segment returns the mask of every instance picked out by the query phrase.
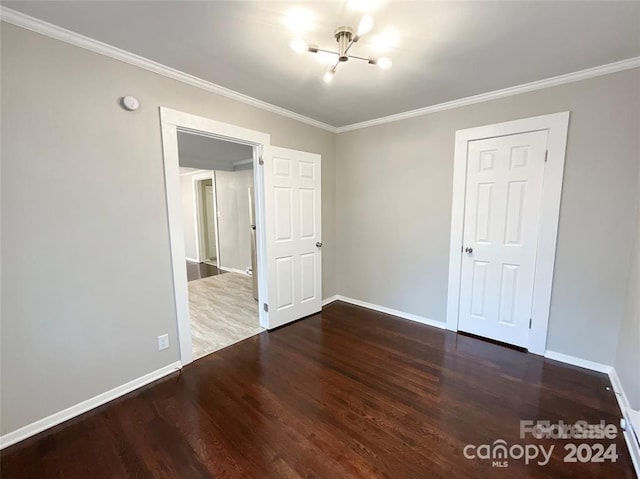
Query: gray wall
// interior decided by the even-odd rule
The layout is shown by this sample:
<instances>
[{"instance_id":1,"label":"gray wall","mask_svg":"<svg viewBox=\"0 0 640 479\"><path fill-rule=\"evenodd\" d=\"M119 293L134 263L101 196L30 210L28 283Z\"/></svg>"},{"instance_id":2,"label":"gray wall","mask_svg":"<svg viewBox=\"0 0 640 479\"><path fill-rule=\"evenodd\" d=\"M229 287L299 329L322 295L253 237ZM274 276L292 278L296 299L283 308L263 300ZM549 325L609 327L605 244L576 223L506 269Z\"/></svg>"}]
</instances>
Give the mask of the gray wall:
<instances>
[{"instance_id":1,"label":"gray wall","mask_svg":"<svg viewBox=\"0 0 640 479\"><path fill-rule=\"evenodd\" d=\"M567 110L571 113L547 348L554 351L610 365L613 361L624 300L636 208L637 177L639 164L638 139L640 107L640 70L628 71L415 118L340 134L337 138L336 184L338 253L337 288L342 295L445 322L446 308L455 130Z\"/></svg>"},{"instance_id":2,"label":"gray wall","mask_svg":"<svg viewBox=\"0 0 640 479\"><path fill-rule=\"evenodd\" d=\"M2 159L1 190L2 266L1 417L0 433L4 434L179 360L158 107L163 106L269 133L274 145L322 154L323 190L323 291L325 297L335 294L335 138L334 134L184 84L2 22L1 41L2 81L1 89ZM126 94L138 96L142 109L132 113L119 108L118 98ZM170 349L157 351L157 335L169 333Z\"/></svg>"},{"instance_id":3,"label":"gray wall","mask_svg":"<svg viewBox=\"0 0 640 479\"><path fill-rule=\"evenodd\" d=\"M251 266L251 231L249 225L249 209L248 188L253 185L253 169L238 171L216 171L216 192L219 216L218 220L220 257L218 261L221 267L244 271Z\"/></svg>"},{"instance_id":4,"label":"gray wall","mask_svg":"<svg viewBox=\"0 0 640 479\"><path fill-rule=\"evenodd\" d=\"M627 341L627 331L633 332L638 308L629 301L621 328L625 299L635 297L627 287L637 204L639 88L639 71L630 71L358 131L337 135L188 86L143 70L3 23L1 35L2 81L1 89L2 155L1 194L2 262L1 341L2 435L178 360L178 354L158 109L160 105L270 133L274 145L322 154L323 166L323 297L340 294L441 321L445 320L454 131L458 129L565 110L572 111L548 343L549 349L611 365L619 342L616 364L625 363L638 345ZM116 102L124 94L137 95L143 108L133 113L124 112ZM169 333L171 348L157 352L157 335ZM35 254L45 243L47 254ZM620 368L622 378L634 373Z\"/></svg>"},{"instance_id":5,"label":"gray wall","mask_svg":"<svg viewBox=\"0 0 640 479\"><path fill-rule=\"evenodd\" d=\"M634 241L631 260L629 264L629 271L627 291L624 312L618 335L617 351L614 364L615 368L631 407L636 410L640 410L640 283L640 193L636 200L636 212Z\"/></svg>"}]
</instances>

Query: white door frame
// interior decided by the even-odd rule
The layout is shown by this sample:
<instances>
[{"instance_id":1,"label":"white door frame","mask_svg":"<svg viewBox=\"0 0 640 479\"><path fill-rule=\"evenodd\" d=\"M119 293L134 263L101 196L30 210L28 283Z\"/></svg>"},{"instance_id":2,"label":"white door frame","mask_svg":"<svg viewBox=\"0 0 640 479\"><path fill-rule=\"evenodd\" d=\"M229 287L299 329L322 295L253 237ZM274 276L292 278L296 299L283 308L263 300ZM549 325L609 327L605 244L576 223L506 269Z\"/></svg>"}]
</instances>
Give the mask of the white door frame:
<instances>
[{"instance_id":1,"label":"white door frame","mask_svg":"<svg viewBox=\"0 0 640 479\"><path fill-rule=\"evenodd\" d=\"M553 277L560 206L568 127L570 111L456 131L455 145L453 191L447 308L447 329L458 332L458 327L463 233L466 185L468 143L472 141L515 134L544 130L548 130L548 151L544 175L539 234L535 267L535 279L533 295L532 320L528 348L529 352L541 355L545 354Z\"/></svg>"},{"instance_id":2,"label":"white door frame","mask_svg":"<svg viewBox=\"0 0 640 479\"><path fill-rule=\"evenodd\" d=\"M266 304L268 299L267 282L266 245L263 171L259 166L260 156L268 155L271 147L269 134L264 133L174 110L164 107L160 107L166 195L169 227L169 233L177 322L177 327L181 361L183 365L193 362L187 279L185 264L184 228L182 214L177 133L180 131L253 146L254 180L256 207L258 274L258 288L259 304ZM268 324L268 312L259 307L259 320L262 327L266 328Z\"/></svg>"},{"instance_id":3,"label":"white door frame","mask_svg":"<svg viewBox=\"0 0 640 479\"><path fill-rule=\"evenodd\" d=\"M212 181L214 195L213 199L214 219L214 234L216 242L216 259L218 268L220 264L220 253L219 240L217 196L215 171L208 171L204 173L197 173L192 175L192 185L195 217L197 261L202 263L206 258L206 245L205 247L206 237L205 233L206 225L204 225L202 187L201 182L205 180L211 179Z\"/></svg>"}]
</instances>

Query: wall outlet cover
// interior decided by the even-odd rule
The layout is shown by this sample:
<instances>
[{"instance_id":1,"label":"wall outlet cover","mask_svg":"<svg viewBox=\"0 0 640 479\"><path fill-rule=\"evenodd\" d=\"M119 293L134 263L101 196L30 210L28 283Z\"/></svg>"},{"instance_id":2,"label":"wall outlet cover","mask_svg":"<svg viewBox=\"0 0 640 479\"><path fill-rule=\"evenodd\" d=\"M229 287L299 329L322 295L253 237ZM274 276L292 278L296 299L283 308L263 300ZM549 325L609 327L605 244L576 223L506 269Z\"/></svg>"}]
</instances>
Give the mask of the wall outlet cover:
<instances>
[{"instance_id":1,"label":"wall outlet cover","mask_svg":"<svg viewBox=\"0 0 640 479\"><path fill-rule=\"evenodd\" d=\"M169 347L169 339L168 334L166 334L158 336L158 349L161 350L168 349Z\"/></svg>"}]
</instances>

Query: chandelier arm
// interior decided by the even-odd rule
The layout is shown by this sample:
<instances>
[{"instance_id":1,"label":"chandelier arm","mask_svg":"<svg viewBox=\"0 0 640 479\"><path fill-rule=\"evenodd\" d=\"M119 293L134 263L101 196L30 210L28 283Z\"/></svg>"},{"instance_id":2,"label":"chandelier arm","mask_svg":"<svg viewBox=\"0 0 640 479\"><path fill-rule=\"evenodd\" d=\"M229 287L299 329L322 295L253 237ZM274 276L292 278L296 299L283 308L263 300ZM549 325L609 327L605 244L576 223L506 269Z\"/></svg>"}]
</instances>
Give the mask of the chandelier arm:
<instances>
[{"instance_id":1,"label":"chandelier arm","mask_svg":"<svg viewBox=\"0 0 640 479\"><path fill-rule=\"evenodd\" d=\"M323 52L323 53L327 53L335 55L339 55L339 53L335 51L314 47L312 53Z\"/></svg>"},{"instance_id":2,"label":"chandelier arm","mask_svg":"<svg viewBox=\"0 0 640 479\"><path fill-rule=\"evenodd\" d=\"M348 55L348 53L351 47L354 45L355 41L355 40L352 39L348 45L345 50L345 55Z\"/></svg>"},{"instance_id":3,"label":"chandelier arm","mask_svg":"<svg viewBox=\"0 0 640 479\"><path fill-rule=\"evenodd\" d=\"M355 59L365 61L369 63L372 63L372 59L371 58L367 58L354 55L349 55L350 60L351 59Z\"/></svg>"}]
</instances>

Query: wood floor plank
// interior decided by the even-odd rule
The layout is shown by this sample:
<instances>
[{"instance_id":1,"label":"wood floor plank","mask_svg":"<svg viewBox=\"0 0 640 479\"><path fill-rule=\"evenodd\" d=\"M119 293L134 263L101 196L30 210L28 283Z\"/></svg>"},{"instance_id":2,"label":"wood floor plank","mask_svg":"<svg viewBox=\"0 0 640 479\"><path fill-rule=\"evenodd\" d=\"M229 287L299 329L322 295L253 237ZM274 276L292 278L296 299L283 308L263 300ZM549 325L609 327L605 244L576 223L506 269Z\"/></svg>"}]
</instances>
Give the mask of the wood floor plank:
<instances>
[{"instance_id":1,"label":"wood floor plank","mask_svg":"<svg viewBox=\"0 0 640 479\"><path fill-rule=\"evenodd\" d=\"M508 469L493 468L490 461L464 458L462 449L468 444L478 445L503 439L512 445L533 442L519 438L519 421L523 419L618 424L619 410L607 376L490 343L338 302L326 307L322 313L269 333L263 333L202 358L175 374L0 452L2 478L258 478L471 478L635 478L630 458L621 434L614 441L620 458L614 463L564 463L566 440L543 440L539 443L556 447L546 466L510 460Z\"/></svg>"}]
</instances>

